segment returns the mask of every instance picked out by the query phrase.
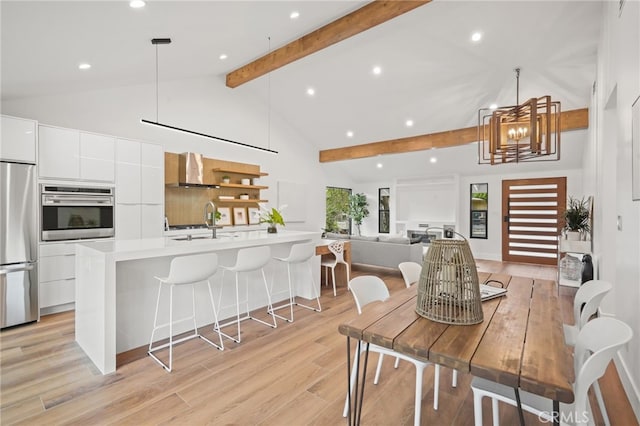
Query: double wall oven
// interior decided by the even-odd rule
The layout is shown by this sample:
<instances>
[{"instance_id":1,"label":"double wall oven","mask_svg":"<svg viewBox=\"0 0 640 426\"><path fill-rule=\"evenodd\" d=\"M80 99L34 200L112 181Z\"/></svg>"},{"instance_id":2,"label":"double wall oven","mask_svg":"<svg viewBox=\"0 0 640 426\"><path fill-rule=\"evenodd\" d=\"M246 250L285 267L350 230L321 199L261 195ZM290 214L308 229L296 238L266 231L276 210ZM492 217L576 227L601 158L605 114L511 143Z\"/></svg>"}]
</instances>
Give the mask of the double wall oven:
<instances>
[{"instance_id":1,"label":"double wall oven","mask_svg":"<svg viewBox=\"0 0 640 426\"><path fill-rule=\"evenodd\" d=\"M110 187L95 187L61 186L43 184L41 188L41 241L52 241L101 238L114 237L114 189Z\"/></svg>"}]
</instances>

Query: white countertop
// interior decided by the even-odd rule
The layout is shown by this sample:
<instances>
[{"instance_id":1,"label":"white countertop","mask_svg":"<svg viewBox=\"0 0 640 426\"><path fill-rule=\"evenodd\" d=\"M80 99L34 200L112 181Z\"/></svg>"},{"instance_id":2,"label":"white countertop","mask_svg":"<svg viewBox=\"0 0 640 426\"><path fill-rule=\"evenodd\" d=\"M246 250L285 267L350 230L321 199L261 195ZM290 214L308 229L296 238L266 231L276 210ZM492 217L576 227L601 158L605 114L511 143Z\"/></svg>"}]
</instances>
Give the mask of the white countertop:
<instances>
[{"instance_id":1,"label":"white countertop","mask_svg":"<svg viewBox=\"0 0 640 426\"><path fill-rule=\"evenodd\" d=\"M293 231L279 230L276 234L271 234L263 230L222 233L215 239L195 239L188 241L177 241L172 237L168 237L128 240L114 240L82 243L78 244L78 249L89 248L108 256L112 256L114 261L130 260L166 256L182 255L222 250L235 249L254 246L267 245L306 240L319 240L321 232Z\"/></svg>"}]
</instances>

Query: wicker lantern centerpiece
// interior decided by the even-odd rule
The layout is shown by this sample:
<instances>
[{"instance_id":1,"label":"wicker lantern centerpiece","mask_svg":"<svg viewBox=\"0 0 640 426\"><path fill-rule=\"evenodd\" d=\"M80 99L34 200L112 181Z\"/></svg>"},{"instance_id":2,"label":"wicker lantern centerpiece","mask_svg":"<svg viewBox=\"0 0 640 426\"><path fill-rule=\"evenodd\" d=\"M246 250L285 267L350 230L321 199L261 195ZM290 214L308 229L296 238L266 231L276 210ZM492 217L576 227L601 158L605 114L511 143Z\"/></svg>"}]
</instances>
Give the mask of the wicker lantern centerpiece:
<instances>
[{"instance_id":1,"label":"wicker lantern centerpiece","mask_svg":"<svg viewBox=\"0 0 640 426\"><path fill-rule=\"evenodd\" d=\"M422 271L417 290L418 293L416 311L419 315L437 322L459 325L469 325L483 322L483 315L480 291L476 265L467 240L463 239L437 239L431 243L423 265Z\"/></svg>"}]
</instances>

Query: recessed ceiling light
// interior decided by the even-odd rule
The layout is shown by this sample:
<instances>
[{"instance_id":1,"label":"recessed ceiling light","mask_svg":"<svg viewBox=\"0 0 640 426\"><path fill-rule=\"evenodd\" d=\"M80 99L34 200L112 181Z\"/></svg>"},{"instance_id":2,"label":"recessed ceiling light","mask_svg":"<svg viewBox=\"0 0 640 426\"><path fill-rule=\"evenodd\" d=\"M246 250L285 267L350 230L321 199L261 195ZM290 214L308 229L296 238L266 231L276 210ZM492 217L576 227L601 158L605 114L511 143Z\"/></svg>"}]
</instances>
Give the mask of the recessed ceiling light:
<instances>
[{"instance_id":1,"label":"recessed ceiling light","mask_svg":"<svg viewBox=\"0 0 640 426\"><path fill-rule=\"evenodd\" d=\"M406 126L408 127L412 127L414 123L413 120L409 119L407 119L405 123Z\"/></svg>"},{"instance_id":2,"label":"recessed ceiling light","mask_svg":"<svg viewBox=\"0 0 640 426\"><path fill-rule=\"evenodd\" d=\"M298 11L292 11L290 15L290 19L297 19L300 15Z\"/></svg>"},{"instance_id":3,"label":"recessed ceiling light","mask_svg":"<svg viewBox=\"0 0 640 426\"><path fill-rule=\"evenodd\" d=\"M479 42L482 38L482 33L480 32L474 32L471 36L471 40L474 42Z\"/></svg>"},{"instance_id":4,"label":"recessed ceiling light","mask_svg":"<svg viewBox=\"0 0 640 426\"><path fill-rule=\"evenodd\" d=\"M373 74L376 75L380 75L382 71L381 67L379 66L374 66L372 70Z\"/></svg>"},{"instance_id":5,"label":"recessed ceiling light","mask_svg":"<svg viewBox=\"0 0 640 426\"><path fill-rule=\"evenodd\" d=\"M315 94L315 89L312 87L308 87L306 93L310 96L314 96Z\"/></svg>"},{"instance_id":6,"label":"recessed ceiling light","mask_svg":"<svg viewBox=\"0 0 640 426\"><path fill-rule=\"evenodd\" d=\"M81 70L87 70L91 68L91 65L87 63L82 63L78 65L78 68Z\"/></svg>"},{"instance_id":7,"label":"recessed ceiling light","mask_svg":"<svg viewBox=\"0 0 640 426\"><path fill-rule=\"evenodd\" d=\"M354 136L354 132L352 131L348 131L347 130L346 135L348 138L352 138Z\"/></svg>"},{"instance_id":8,"label":"recessed ceiling light","mask_svg":"<svg viewBox=\"0 0 640 426\"><path fill-rule=\"evenodd\" d=\"M489 108L492 110L498 109L497 108L497 104L493 103L494 104L491 104Z\"/></svg>"},{"instance_id":9,"label":"recessed ceiling light","mask_svg":"<svg viewBox=\"0 0 640 426\"><path fill-rule=\"evenodd\" d=\"M383 164L381 163L377 163L377 168L383 168Z\"/></svg>"},{"instance_id":10,"label":"recessed ceiling light","mask_svg":"<svg viewBox=\"0 0 640 426\"><path fill-rule=\"evenodd\" d=\"M437 162L437 158L435 157L431 157L430 160L431 163L435 163Z\"/></svg>"},{"instance_id":11,"label":"recessed ceiling light","mask_svg":"<svg viewBox=\"0 0 640 426\"><path fill-rule=\"evenodd\" d=\"M130 7L133 8L141 8L145 6L146 4L146 2L142 0L133 0L129 2Z\"/></svg>"},{"instance_id":12,"label":"recessed ceiling light","mask_svg":"<svg viewBox=\"0 0 640 426\"><path fill-rule=\"evenodd\" d=\"M220 60L224 60L228 58L228 55L223 53L224 54L220 54L219 57Z\"/></svg>"}]
</instances>

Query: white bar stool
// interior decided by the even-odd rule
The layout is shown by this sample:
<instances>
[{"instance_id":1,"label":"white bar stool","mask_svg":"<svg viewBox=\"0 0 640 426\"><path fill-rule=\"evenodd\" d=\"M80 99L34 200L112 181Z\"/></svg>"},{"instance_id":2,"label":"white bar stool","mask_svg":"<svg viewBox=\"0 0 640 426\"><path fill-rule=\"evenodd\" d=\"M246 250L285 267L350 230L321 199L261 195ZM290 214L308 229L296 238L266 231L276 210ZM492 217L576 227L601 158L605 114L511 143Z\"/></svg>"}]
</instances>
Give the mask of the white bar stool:
<instances>
[{"instance_id":1,"label":"white bar stool","mask_svg":"<svg viewBox=\"0 0 640 426\"><path fill-rule=\"evenodd\" d=\"M218 325L217 312L214 304L211 286L209 278L216 273L218 265L218 256L212 252L198 255L176 257L171 261L169 275L165 277L154 277L159 280L158 293L154 321L154 327L152 331L149 345L148 354L162 366L167 372L172 372L172 361L173 345L194 338L198 337L220 350L224 349L221 333L216 329ZM214 320L214 329L218 334L220 345L215 343L198 333L196 320L195 293L194 284L207 281ZM192 316L173 321L173 291L175 286L190 285L192 295ZM161 293L163 285L169 285L170 290L169 305L169 323L158 324L158 315ZM187 336L174 341L173 334L173 328L174 324L189 320L193 320L193 333ZM169 326L169 342L153 348L154 335L157 330ZM153 352L169 347L169 365L164 364Z\"/></svg>"},{"instance_id":2,"label":"white bar stool","mask_svg":"<svg viewBox=\"0 0 640 426\"><path fill-rule=\"evenodd\" d=\"M270 312L277 317L291 323L294 321L294 316L293 307L294 305L321 313L321 306L319 298L318 290L313 279L313 273L308 261L315 255L315 244L311 242L292 245L289 255L285 258L274 257L275 260L286 263L287 267L288 281L289 301L279 306L273 307ZM297 264L306 264L311 280L313 292L317 302L317 308L299 303L296 300L291 274L291 266ZM289 318L276 314L274 311L288 307L290 308L290 314ZM272 281L271 294L273 291L273 283Z\"/></svg>"},{"instance_id":3,"label":"white bar stool","mask_svg":"<svg viewBox=\"0 0 640 426\"><path fill-rule=\"evenodd\" d=\"M276 320L273 311L269 289L264 271L264 266L271 260L271 250L269 246L255 247L239 249L235 266L226 266L220 265L223 271L235 272L236 312L236 319L219 325L217 329L223 336L237 343L241 343L241 336L240 323L245 320L250 319L258 322L273 328L277 328ZM239 282L239 273L246 272L261 271L268 302L267 308L273 320L272 324L251 316L249 309L249 300L248 277L247 275L245 283L246 293L246 298L243 302L246 308L244 317L240 315ZM237 338L224 333L220 331L223 327L226 327L233 324L237 324ZM220 289L220 297L218 301L220 304L224 282Z\"/></svg>"}]
</instances>

